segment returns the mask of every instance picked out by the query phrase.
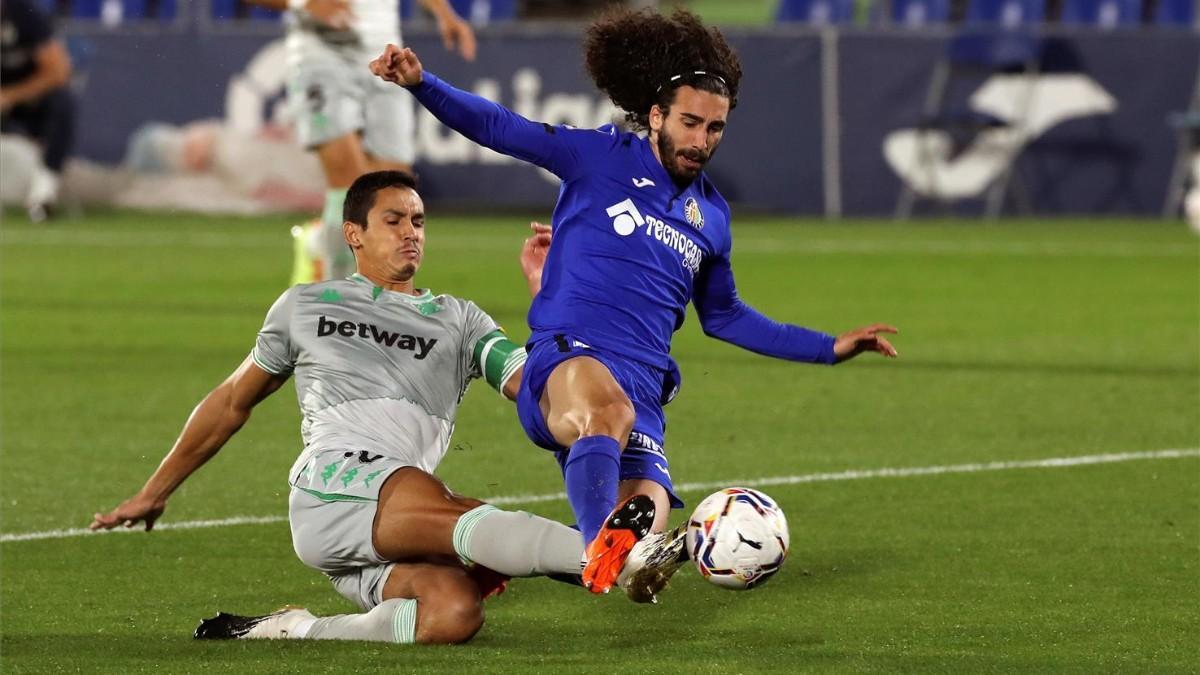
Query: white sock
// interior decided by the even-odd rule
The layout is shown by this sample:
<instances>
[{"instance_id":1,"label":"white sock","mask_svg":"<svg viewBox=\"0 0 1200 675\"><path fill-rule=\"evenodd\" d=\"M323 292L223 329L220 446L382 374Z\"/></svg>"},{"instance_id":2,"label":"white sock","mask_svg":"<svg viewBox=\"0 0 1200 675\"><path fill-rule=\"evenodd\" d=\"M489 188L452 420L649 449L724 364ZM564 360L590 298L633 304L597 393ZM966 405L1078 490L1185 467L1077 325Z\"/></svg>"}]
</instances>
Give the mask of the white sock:
<instances>
[{"instance_id":1,"label":"white sock","mask_svg":"<svg viewBox=\"0 0 1200 675\"><path fill-rule=\"evenodd\" d=\"M453 533L453 543L456 552L464 561L478 563L509 577L523 577L553 574L580 574L584 547L582 537L578 531L556 522L521 511L510 512L485 504L460 516Z\"/></svg>"},{"instance_id":2,"label":"white sock","mask_svg":"<svg viewBox=\"0 0 1200 675\"><path fill-rule=\"evenodd\" d=\"M26 202L28 206L51 204L57 203L58 198L60 181L58 175L43 166L38 166L34 171L31 177L29 190Z\"/></svg>"},{"instance_id":3,"label":"white sock","mask_svg":"<svg viewBox=\"0 0 1200 675\"><path fill-rule=\"evenodd\" d=\"M297 636L315 640L355 640L389 642L408 644L415 642L418 600L412 599L392 599L383 602L368 612L361 614L350 614L316 618L302 622L294 629Z\"/></svg>"}]
</instances>

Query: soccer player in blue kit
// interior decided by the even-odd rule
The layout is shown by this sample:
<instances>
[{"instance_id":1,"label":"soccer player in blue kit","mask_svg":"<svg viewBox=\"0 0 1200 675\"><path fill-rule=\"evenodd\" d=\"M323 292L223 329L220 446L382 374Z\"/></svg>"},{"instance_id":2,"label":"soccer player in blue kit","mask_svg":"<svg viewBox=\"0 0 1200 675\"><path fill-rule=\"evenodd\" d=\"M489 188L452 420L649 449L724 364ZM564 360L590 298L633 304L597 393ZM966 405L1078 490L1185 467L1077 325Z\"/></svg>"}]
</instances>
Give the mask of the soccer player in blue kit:
<instances>
[{"instance_id":1,"label":"soccer player in blue kit","mask_svg":"<svg viewBox=\"0 0 1200 675\"><path fill-rule=\"evenodd\" d=\"M741 301L735 288L731 260L730 208L702 170L720 144L730 110L735 106L742 67L718 30L705 27L695 15L679 9L670 18L652 11L607 13L588 28L585 41L585 66L598 87L622 110L638 135L608 126L592 130L536 123L478 96L456 89L423 69L414 51L390 45L370 66L375 76L405 87L441 122L481 145L547 169L563 181L552 218L553 239L538 293L527 316L532 332L518 402L519 417L529 438L558 455L570 503L587 546L583 582L594 593L605 592L619 580L632 599L650 602L686 556L680 534L663 535L670 506L683 506L674 493L664 450L664 406L678 392L681 375L670 353L672 335L683 323L688 302L693 302L705 334L761 354L793 361L834 364L869 350L894 358L896 351L882 334L897 330L879 323L836 336L771 320ZM657 533L643 541L641 571L627 584L626 558L648 531Z\"/></svg>"}]
</instances>

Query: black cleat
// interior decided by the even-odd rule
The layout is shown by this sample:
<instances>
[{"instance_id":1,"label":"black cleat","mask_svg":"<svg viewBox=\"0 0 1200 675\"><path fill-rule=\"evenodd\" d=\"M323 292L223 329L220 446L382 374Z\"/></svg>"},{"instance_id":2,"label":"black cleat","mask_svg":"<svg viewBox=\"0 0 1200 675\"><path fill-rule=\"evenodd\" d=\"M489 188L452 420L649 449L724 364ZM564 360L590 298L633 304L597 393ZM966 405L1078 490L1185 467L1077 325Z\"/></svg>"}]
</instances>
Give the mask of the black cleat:
<instances>
[{"instance_id":1,"label":"black cleat","mask_svg":"<svg viewBox=\"0 0 1200 675\"><path fill-rule=\"evenodd\" d=\"M215 617L202 620L192 636L196 639L280 639L288 638L295 625L305 619L315 618L305 609L292 607L286 607L268 615L256 616L241 616L221 612Z\"/></svg>"},{"instance_id":2,"label":"black cleat","mask_svg":"<svg viewBox=\"0 0 1200 675\"><path fill-rule=\"evenodd\" d=\"M267 616L250 617L235 615L221 612L214 617L202 620L194 632L194 639L236 639L244 637L251 629L266 619Z\"/></svg>"}]
</instances>

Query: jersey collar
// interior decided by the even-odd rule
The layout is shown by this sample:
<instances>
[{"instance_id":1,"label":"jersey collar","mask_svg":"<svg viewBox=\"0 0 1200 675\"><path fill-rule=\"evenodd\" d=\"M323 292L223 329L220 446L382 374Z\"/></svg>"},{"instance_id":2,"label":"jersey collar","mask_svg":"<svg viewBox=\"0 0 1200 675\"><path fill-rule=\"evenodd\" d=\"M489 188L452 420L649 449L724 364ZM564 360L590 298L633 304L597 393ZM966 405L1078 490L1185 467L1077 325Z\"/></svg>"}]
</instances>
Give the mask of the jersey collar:
<instances>
[{"instance_id":1,"label":"jersey collar","mask_svg":"<svg viewBox=\"0 0 1200 675\"><path fill-rule=\"evenodd\" d=\"M414 304L421 304L426 303L432 300L433 296L430 289L417 289L423 291L418 295L410 295L405 293L393 292L394 296L402 299L407 302ZM375 286L373 282L364 276L356 272L348 277L350 280L369 285L374 288L374 297L377 297L386 290L379 286Z\"/></svg>"}]
</instances>

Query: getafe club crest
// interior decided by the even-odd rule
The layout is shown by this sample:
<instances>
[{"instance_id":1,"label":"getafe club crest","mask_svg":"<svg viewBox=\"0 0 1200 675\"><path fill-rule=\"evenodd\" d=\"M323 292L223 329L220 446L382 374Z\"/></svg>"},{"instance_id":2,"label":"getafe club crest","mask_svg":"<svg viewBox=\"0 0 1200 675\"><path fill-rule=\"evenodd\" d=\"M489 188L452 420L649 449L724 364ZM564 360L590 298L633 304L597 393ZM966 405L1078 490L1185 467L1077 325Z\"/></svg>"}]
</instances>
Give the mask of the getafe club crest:
<instances>
[{"instance_id":1,"label":"getafe club crest","mask_svg":"<svg viewBox=\"0 0 1200 675\"><path fill-rule=\"evenodd\" d=\"M703 229L704 223L702 212L697 202L694 198L690 197L685 201L684 208L685 218L688 223L697 229Z\"/></svg>"}]
</instances>

